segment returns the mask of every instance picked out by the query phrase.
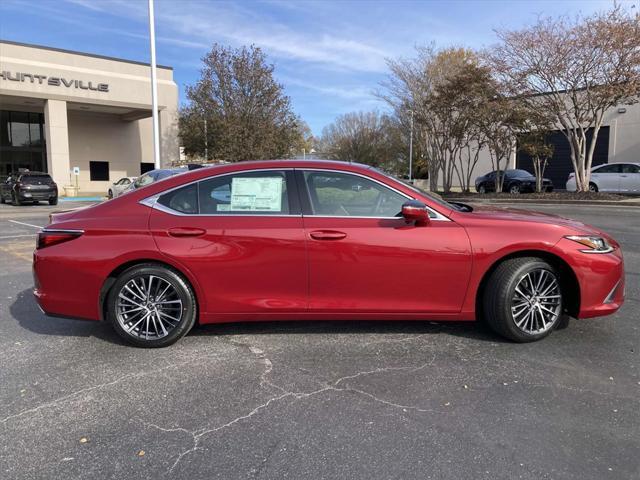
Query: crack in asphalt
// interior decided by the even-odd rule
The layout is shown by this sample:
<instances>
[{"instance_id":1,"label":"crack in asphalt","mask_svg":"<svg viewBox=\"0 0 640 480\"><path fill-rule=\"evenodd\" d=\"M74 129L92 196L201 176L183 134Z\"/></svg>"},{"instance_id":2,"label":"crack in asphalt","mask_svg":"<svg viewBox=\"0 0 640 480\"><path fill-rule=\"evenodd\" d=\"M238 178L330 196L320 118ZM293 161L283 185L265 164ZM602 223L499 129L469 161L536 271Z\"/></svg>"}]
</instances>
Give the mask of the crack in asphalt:
<instances>
[{"instance_id":1,"label":"crack in asphalt","mask_svg":"<svg viewBox=\"0 0 640 480\"><path fill-rule=\"evenodd\" d=\"M180 367L198 360L202 360L202 357L187 360L183 362L170 364L160 368L136 373L130 373L122 376L114 380L78 390L58 398L5 417L0 420L1 425L13 419L37 412L48 407L52 407L71 399L87 393L93 391L112 386L127 380L141 378L150 375L159 373L169 369ZM207 358L212 357L216 357L219 355L208 355Z\"/></svg>"},{"instance_id":2,"label":"crack in asphalt","mask_svg":"<svg viewBox=\"0 0 640 480\"><path fill-rule=\"evenodd\" d=\"M364 390L351 387L340 387L339 385L343 382L364 376L395 371L415 372L432 365L438 355L434 354L430 361L418 366L382 367L341 377L334 381L324 385L319 389L308 392L296 392L288 391L268 380L267 376L273 372L273 363L260 348L229 339L227 343L249 350L265 367L259 378L259 385L263 388L267 386L282 391L279 395L273 396L247 413L237 417L226 423L212 428L207 428L191 431L181 427L171 428L162 427L156 424L138 420L144 425L167 433L182 432L190 436L192 441L192 447L180 453L165 475L170 475L179 464L185 456L202 449L200 443L204 437L230 427L259 413L263 410L267 409L270 405L286 398L291 398L295 400L306 399L328 391L343 392L352 392L363 396L386 406L400 409L404 412L410 410L429 413L435 413L434 409L426 409L416 406L399 404L384 399Z\"/></svg>"}]
</instances>

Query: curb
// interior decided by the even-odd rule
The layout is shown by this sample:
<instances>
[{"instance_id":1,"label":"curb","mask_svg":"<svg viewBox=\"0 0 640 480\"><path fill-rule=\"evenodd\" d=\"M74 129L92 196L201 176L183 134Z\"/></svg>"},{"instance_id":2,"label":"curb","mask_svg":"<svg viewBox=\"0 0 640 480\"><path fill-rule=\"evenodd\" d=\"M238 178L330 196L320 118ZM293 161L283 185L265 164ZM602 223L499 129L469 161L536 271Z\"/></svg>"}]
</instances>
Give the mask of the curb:
<instances>
[{"instance_id":1,"label":"curb","mask_svg":"<svg viewBox=\"0 0 640 480\"><path fill-rule=\"evenodd\" d=\"M594 206L603 205L613 205L623 207L640 207L640 200L560 200L556 199L552 200L540 199L486 199L443 197L444 201L452 201L465 203L488 204L506 204L511 205L516 204L537 204L560 205L590 205Z\"/></svg>"}]
</instances>

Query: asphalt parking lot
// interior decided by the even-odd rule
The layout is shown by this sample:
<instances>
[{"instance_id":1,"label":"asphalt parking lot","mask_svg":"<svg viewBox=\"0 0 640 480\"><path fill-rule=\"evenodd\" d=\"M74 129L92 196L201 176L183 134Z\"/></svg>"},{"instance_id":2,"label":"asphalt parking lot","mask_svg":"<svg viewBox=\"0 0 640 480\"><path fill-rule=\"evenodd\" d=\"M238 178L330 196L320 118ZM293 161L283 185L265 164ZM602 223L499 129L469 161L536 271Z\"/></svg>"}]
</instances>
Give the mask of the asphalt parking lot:
<instances>
[{"instance_id":1,"label":"asphalt parking lot","mask_svg":"<svg viewBox=\"0 0 640 480\"><path fill-rule=\"evenodd\" d=\"M74 206L69 203L57 207L0 205L0 478L12 479L141 478L214 479L258 478L281 479L638 479L640 471L640 208L577 206L525 206L583 220L608 231L623 244L626 264L627 302L615 316L575 322L539 343L519 345L503 341L479 325L424 322L303 322L202 326L170 348L155 351L125 346L106 324L44 317L32 298L31 256L38 228L46 224L49 211Z\"/></svg>"}]
</instances>

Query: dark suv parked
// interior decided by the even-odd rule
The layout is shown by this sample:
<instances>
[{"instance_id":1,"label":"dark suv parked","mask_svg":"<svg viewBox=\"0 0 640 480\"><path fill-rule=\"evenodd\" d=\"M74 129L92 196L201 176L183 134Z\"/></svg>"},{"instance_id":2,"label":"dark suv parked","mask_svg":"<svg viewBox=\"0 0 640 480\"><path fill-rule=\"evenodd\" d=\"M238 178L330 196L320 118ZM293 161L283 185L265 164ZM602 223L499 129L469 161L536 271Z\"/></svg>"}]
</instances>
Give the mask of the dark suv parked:
<instances>
[{"instance_id":1,"label":"dark suv parked","mask_svg":"<svg viewBox=\"0 0 640 480\"><path fill-rule=\"evenodd\" d=\"M31 202L48 201L50 205L57 205L58 201L58 191L57 186L49 174L41 172L20 172L10 174L6 180L0 186L0 203L11 202L15 205L20 205L26 202Z\"/></svg>"}]
</instances>

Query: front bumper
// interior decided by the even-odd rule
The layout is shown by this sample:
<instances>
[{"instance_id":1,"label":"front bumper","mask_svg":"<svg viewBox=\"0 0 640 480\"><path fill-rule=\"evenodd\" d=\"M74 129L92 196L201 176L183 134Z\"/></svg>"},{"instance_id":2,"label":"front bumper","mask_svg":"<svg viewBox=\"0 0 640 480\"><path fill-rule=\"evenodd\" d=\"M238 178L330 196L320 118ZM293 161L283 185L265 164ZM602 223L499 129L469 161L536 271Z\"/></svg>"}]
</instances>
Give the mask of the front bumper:
<instances>
[{"instance_id":1,"label":"front bumper","mask_svg":"<svg viewBox=\"0 0 640 480\"><path fill-rule=\"evenodd\" d=\"M563 257L568 260L578 280L579 288L580 307L577 316L579 318L589 318L614 314L624 303L625 288L624 265L623 257L619 245L616 244L613 252L605 254L591 254L578 251L580 246L564 237L555 247L563 251Z\"/></svg>"}]
</instances>

